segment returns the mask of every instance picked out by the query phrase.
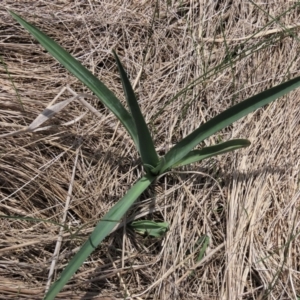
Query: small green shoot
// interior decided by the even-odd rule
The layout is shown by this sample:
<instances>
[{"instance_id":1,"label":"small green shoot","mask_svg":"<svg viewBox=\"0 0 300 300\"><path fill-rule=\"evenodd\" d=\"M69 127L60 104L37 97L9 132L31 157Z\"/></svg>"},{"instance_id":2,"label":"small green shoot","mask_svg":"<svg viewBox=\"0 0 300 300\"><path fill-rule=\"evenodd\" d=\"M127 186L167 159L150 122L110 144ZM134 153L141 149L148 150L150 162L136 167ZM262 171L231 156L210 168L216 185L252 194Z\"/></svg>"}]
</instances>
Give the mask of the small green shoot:
<instances>
[{"instance_id":1,"label":"small green shoot","mask_svg":"<svg viewBox=\"0 0 300 300\"><path fill-rule=\"evenodd\" d=\"M158 238L164 236L167 231L170 225L166 222L157 222L149 220L138 220L140 221L135 221L130 224L130 227L136 232L142 235L147 235Z\"/></svg>"},{"instance_id":2,"label":"small green shoot","mask_svg":"<svg viewBox=\"0 0 300 300\"><path fill-rule=\"evenodd\" d=\"M7 66L3 60L2 56L0 54L0 61L2 64L12 84L12 86L15 91L20 105L22 109L22 111L25 111L24 106L22 102L21 97L19 93L17 88L16 87L12 77L11 76Z\"/></svg>"},{"instance_id":3,"label":"small green shoot","mask_svg":"<svg viewBox=\"0 0 300 300\"><path fill-rule=\"evenodd\" d=\"M201 244L201 247L199 253L197 257L196 262L198 262L202 260L205 254L207 248L209 244L209 237L210 236L204 235L200 237L195 244L195 248L199 247ZM195 271L192 271L190 275L194 275Z\"/></svg>"}]
</instances>

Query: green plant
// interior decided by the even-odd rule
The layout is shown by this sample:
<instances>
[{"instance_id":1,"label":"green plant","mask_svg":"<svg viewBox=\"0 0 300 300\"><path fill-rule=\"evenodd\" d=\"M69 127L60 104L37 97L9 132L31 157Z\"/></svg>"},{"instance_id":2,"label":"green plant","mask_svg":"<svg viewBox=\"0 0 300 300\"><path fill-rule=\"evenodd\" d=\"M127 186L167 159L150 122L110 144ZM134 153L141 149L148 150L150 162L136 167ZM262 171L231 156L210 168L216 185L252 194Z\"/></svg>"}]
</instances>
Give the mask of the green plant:
<instances>
[{"instance_id":1,"label":"green plant","mask_svg":"<svg viewBox=\"0 0 300 300\"><path fill-rule=\"evenodd\" d=\"M131 228L136 232L143 235L146 234L153 237L161 237L165 234L169 227L168 223L164 222L156 222L149 220L140 220L138 221L133 221L130 225Z\"/></svg>"},{"instance_id":2,"label":"green plant","mask_svg":"<svg viewBox=\"0 0 300 300\"><path fill-rule=\"evenodd\" d=\"M273 101L300 86L300 77L288 81L254 96L233 106L202 125L183 139L161 158L157 154L150 132L142 115L130 83L117 54L113 52L117 63L128 105L130 112L122 105L120 101L105 85L55 42L34 26L30 24L14 13L10 12L13 18L32 34L43 47L67 69L91 90L117 117L131 136L141 157L145 175L136 182L122 199L110 209L108 213L101 219L88 239L77 253L71 260L61 275L60 279L52 285L44 299L53 299L92 252L120 221L133 204L138 198L158 176L176 167L200 161L204 159L241 148L249 146L250 142L244 139L238 139L225 142L198 150L193 150L198 144L215 133L257 109Z\"/></svg>"},{"instance_id":3,"label":"green plant","mask_svg":"<svg viewBox=\"0 0 300 300\"><path fill-rule=\"evenodd\" d=\"M202 235L197 241L194 246L196 248L201 248L198 250L200 250L196 260L196 262L198 262L202 260L209 244L209 236L205 235ZM190 275L191 276L193 276L195 272L196 271L192 271Z\"/></svg>"}]
</instances>

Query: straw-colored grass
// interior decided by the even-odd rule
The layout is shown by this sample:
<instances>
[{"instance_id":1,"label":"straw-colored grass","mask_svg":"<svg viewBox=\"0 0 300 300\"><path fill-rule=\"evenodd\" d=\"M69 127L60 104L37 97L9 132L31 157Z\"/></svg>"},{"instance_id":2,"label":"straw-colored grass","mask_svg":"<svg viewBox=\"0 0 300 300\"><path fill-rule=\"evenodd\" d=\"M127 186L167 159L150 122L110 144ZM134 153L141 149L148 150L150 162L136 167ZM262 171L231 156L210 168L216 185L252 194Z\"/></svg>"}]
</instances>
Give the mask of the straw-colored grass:
<instances>
[{"instance_id":1,"label":"straw-colored grass","mask_svg":"<svg viewBox=\"0 0 300 300\"><path fill-rule=\"evenodd\" d=\"M299 5L280 0L273 3L256 5L250 1L168 1L139 1L55 1L51 2L29 1L5 1L0 11L0 52L3 62L0 66L0 118L1 136L27 127L55 98L57 103L73 96L67 89L61 96L60 91L66 87L79 94L89 92L52 58L11 18L6 9L13 10L55 39L94 73L123 100L122 88L111 50L115 49L127 70L136 92L142 110L156 138L155 143L162 153L201 124L231 105L285 80L299 75ZM296 91L241 120L207 141L207 145L231 138L250 138L252 146L164 176L144 194L128 215L128 220L143 218L169 222L170 229L162 240L135 234L123 225L101 244L59 295L57 299L294 299L300 296L299 226L300 102L300 90ZM57 241L70 186L72 191L66 217L69 230L63 231L61 250L52 279L57 277L99 219L128 189L142 172L134 145L114 117L93 97L84 99L100 111L101 116L96 116L77 98L42 126L52 126L42 131L12 135L0 138L0 246L0 299L41 299L44 294ZM200 237L206 235L211 240L203 258L197 261L201 246L196 245ZM204 74L197 84L170 102L177 93ZM209 74L205 74L226 60L227 68L219 68ZM36 220L6 218L2 216L28 217ZM85 114L82 118L71 124L63 125Z\"/></svg>"}]
</instances>

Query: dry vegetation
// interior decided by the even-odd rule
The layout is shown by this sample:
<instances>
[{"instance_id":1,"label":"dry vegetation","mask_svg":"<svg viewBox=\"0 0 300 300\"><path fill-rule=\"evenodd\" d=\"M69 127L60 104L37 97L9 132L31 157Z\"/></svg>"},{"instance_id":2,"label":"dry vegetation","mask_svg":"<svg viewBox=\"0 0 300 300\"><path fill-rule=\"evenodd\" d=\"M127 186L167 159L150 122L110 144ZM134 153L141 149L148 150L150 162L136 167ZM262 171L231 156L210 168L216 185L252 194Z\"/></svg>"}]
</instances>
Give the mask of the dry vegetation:
<instances>
[{"instance_id":1,"label":"dry vegetation","mask_svg":"<svg viewBox=\"0 0 300 300\"><path fill-rule=\"evenodd\" d=\"M281 0L261 3L259 8L249 1L159 1L155 10L155 1L14 1L6 0L0 11L0 54L3 60L0 69L0 118L1 135L25 128L51 103L65 86L78 93L90 93L43 50L7 13L6 9L13 10L40 28L60 43L123 99L123 93L111 49L115 48L126 68L135 87L142 110L151 127L160 154L202 123L234 103L299 74L299 5ZM299 226L300 100L300 89L235 123L226 130L206 141L206 146L230 138L246 137L253 143L249 148L179 170L162 178L144 194L125 220L144 218L170 222L170 229L162 240L141 236L124 226L112 233L81 268L56 299L295 299L300 295ZM42 299L44 292L66 201L69 187L73 187L66 223L70 229L64 232L61 251L54 274L56 279L69 259L87 237L100 217L128 190L142 172L136 151L128 136L110 113L96 99L85 99L100 111L102 118L93 114L76 99L42 126L51 125L48 129L0 138L0 241L0 299ZM202 246L196 243L204 235L211 239L202 260L196 261ZM198 78L198 82L171 102L173 97ZM71 94L67 91L58 97L57 102L70 98ZM39 220L13 219L3 216L31 217ZM79 117L83 117L72 124L63 124ZM76 175L72 181L73 167Z\"/></svg>"}]
</instances>

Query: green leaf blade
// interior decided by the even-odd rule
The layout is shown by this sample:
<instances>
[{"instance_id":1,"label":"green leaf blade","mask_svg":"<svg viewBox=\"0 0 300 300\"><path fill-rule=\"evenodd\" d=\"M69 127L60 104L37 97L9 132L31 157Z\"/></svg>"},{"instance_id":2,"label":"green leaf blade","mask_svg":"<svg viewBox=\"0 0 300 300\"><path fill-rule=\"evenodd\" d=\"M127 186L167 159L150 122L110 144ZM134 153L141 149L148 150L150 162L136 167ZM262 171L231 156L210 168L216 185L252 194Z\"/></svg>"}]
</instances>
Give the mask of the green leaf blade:
<instances>
[{"instance_id":1,"label":"green leaf blade","mask_svg":"<svg viewBox=\"0 0 300 300\"><path fill-rule=\"evenodd\" d=\"M124 126L134 141L137 146L138 144L138 139L135 126L131 116L111 90L110 90L96 77L79 62L53 40L33 25L32 25L13 12L9 11L13 18L23 26L44 48L72 74L76 77L92 91L100 100L106 106L111 110Z\"/></svg>"},{"instance_id":2,"label":"green leaf blade","mask_svg":"<svg viewBox=\"0 0 300 300\"><path fill-rule=\"evenodd\" d=\"M150 175L146 175L136 182L123 198L119 202L113 206L110 210L99 222L93 231L89 238L81 248L71 260L63 271L58 281L55 282L50 288L48 292L45 297L46 300L54 299L59 292L73 275L80 267L86 259L95 249L105 237L107 237L112 230L120 221L129 209L148 186L154 181L155 177Z\"/></svg>"},{"instance_id":3,"label":"green leaf blade","mask_svg":"<svg viewBox=\"0 0 300 300\"><path fill-rule=\"evenodd\" d=\"M165 162L160 171L162 173L169 169L171 166L175 165L183 158L198 144L208 137L220 130L228 126L234 122L259 108L271 102L297 88L300 86L300 77L298 77L293 79L272 88L266 91L262 92L239 103L226 110L199 127L193 132L183 139L170 150L165 156Z\"/></svg>"},{"instance_id":4,"label":"green leaf blade","mask_svg":"<svg viewBox=\"0 0 300 300\"><path fill-rule=\"evenodd\" d=\"M199 150L195 150L190 152L182 159L174 165L171 167L177 167L187 165L193 163L198 162L205 159L232 151L242 148L247 147L251 144L249 140L243 139L234 139L236 140L231 140L226 142L204 148Z\"/></svg>"},{"instance_id":5,"label":"green leaf blade","mask_svg":"<svg viewBox=\"0 0 300 300\"><path fill-rule=\"evenodd\" d=\"M149 171L149 167L144 166L149 165L155 167L158 163L159 159L155 149L153 141L148 127L142 114L139 106L134 92L127 75L115 51L113 51L118 67L127 101L129 107L137 130L138 140L141 158L145 169Z\"/></svg>"},{"instance_id":6,"label":"green leaf blade","mask_svg":"<svg viewBox=\"0 0 300 300\"><path fill-rule=\"evenodd\" d=\"M158 238L164 236L166 232L169 228L169 224L166 222L157 222L149 220L141 220L137 221L133 221L130 225L131 228L138 233L142 234L146 234L150 236Z\"/></svg>"}]
</instances>

